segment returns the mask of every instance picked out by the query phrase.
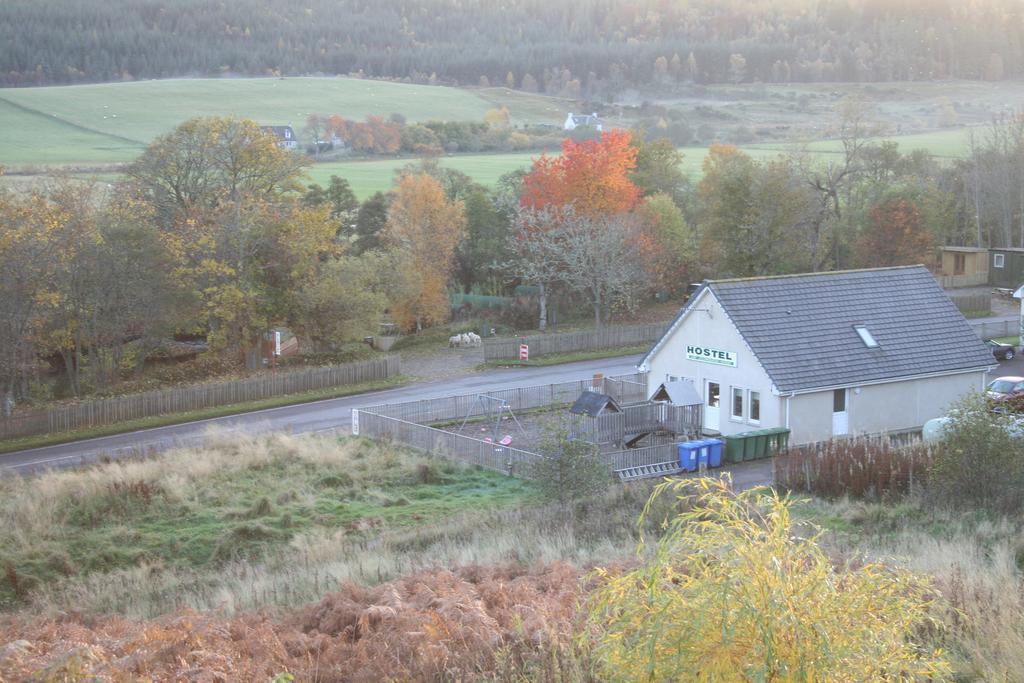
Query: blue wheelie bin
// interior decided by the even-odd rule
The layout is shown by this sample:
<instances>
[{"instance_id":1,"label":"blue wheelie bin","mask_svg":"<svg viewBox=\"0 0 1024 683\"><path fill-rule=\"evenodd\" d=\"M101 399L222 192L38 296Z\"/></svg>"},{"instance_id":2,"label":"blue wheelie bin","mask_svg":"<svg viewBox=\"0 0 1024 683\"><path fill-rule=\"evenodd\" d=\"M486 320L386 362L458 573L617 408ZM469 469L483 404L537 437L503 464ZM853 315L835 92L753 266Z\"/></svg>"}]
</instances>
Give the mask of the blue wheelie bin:
<instances>
[{"instance_id":1,"label":"blue wheelie bin","mask_svg":"<svg viewBox=\"0 0 1024 683\"><path fill-rule=\"evenodd\" d=\"M679 443L678 447L680 468L687 472L695 472L698 468L698 462L700 442L694 441Z\"/></svg>"},{"instance_id":2,"label":"blue wheelie bin","mask_svg":"<svg viewBox=\"0 0 1024 683\"><path fill-rule=\"evenodd\" d=\"M712 438L704 440L708 448L708 467L715 468L721 467L722 463L724 442L719 439Z\"/></svg>"}]
</instances>

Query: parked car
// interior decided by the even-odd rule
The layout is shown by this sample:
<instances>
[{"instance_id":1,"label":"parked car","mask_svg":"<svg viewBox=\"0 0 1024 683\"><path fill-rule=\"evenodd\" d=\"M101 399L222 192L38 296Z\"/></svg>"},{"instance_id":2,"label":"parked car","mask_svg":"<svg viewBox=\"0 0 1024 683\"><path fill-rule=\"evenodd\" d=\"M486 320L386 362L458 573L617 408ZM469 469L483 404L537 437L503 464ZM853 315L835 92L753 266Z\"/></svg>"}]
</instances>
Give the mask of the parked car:
<instances>
[{"instance_id":1,"label":"parked car","mask_svg":"<svg viewBox=\"0 0 1024 683\"><path fill-rule=\"evenodd\" d=\"M922 440L926 443L935 443L940 441L946 436L951 420L950 416L945 416L928 420L924 425L922 429ZM1024 440L1024 419L1020 416L1015 416L1010 424L1007 425L1008 433L1015 439Z\"/></svg>"},{"instance_id":2,"label":"parked car","mask_svg":"<svg viewBox=\"0 0 1024 683\"><path fill-rule=\"evenodd\" d=\"M1014 376L1005 376L996 378L990 382L987 388L987 393L988 397L994 400L1005 400L1015 396L1024 395L1024 377Z\"/></svg>"},{"instance_id":3,"label":"parked car","mask_svg":"<svg viewBox=\"0 0 1024 683\"><path fill-rule=\"evenodd\" d=\"M1001 343L992 339L988 339L984 341L990 348L995 358L1002 360L1009 360L1013 359L1016 353L1016 349L1013 345Z\"/></svg>"}]
</instances>

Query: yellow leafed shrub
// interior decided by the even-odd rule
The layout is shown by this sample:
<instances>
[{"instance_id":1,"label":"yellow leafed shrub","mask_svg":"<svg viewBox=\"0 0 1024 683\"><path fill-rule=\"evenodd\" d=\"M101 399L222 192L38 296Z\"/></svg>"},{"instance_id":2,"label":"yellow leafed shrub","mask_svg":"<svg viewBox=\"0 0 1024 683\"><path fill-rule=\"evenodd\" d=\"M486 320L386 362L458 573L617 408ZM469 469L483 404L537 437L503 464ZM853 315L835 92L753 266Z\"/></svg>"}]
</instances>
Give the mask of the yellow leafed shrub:
<instances>
[{"instance_id":1,"label":"yellow leafed shrub","mask_svg":"<svg viewBox=\"0 0 1024 683\"><path fill-rule=\"evenodd\" d=\"M949 675L942 653L915 642L915 637L940 626L927 616L937 595L927 580L877 563L835 568L817 544L817 533L805 538L795 533L790 513L794 500L763 489L734 493L728 481L703 478L666 482L656 488L642 515L647 518L656 497L668 493L679 497L681 512L666 520L663 535L653 548L640 548L646 562L632 572L616 575L598 569L599 585L589 603L588 624L593 650L609 680L799 681L941 680Z\"/></svg>"}]
</instances>

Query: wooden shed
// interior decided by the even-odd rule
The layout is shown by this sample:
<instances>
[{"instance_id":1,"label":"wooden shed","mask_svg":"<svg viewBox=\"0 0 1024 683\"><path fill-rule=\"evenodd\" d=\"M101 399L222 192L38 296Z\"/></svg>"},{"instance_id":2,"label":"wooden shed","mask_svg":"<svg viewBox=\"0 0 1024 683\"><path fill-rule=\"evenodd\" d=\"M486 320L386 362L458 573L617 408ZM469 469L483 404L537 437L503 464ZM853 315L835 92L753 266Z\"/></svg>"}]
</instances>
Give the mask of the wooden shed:
<instances>
[{"instance_id":1,"label":"wooden shed","mask_svg":"<svg viewBox=\"0 0 1024 683\"><path fill-rule=\"evenodd\" d=\"M569 410L571 414L595 418L605 414L621 413L622 409L612 397L608 395L593 391L584 391L578 398Z\"/></svg>"}]
</instances>

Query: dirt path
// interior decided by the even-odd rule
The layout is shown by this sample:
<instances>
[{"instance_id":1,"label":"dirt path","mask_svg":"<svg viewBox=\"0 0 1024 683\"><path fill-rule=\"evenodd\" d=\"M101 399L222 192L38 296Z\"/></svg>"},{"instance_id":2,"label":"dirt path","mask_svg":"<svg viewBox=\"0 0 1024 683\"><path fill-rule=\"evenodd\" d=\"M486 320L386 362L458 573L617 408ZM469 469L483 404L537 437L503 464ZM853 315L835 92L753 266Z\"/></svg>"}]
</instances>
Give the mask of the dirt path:
<instances>
[{"instance_id":1,"label":"dirt path","mask_svg":"<svg viewBox=\"0 0 1024 683\"><path fill-rule=\"evenodd\" d=\"M448 379L473 374L484 360L482 347L456 349L444 346L436 349L418 349L407 351L401 350L403 374L425 381Z\"/></svg>"}]
</instances>

